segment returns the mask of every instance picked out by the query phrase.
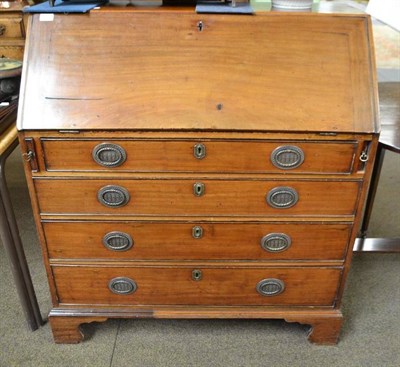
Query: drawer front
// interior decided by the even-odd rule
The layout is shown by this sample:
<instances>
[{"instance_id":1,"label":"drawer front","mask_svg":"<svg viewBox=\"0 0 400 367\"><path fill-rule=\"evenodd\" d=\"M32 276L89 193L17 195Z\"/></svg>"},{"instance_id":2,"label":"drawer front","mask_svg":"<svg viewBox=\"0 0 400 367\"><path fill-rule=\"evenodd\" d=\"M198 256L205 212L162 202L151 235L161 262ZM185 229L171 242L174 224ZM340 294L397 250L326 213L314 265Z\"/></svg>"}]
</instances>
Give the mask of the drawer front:
<instances>
[{"instance_id":1,"label":"drawer front","mask_svg":"<svg viewBox=\"0 0 400 367\"><path fill-rule=\"evenodd\" d=\"M23 46L8 46L0 45L0 57L4 57L12 59L23 60L24 48Z\"/></svg>"},{"instance_id":2,"label":"drawer front","mask_svg":"<svg viewBox=\"0 0 400 367\"><path fill-rule=\"evenodd\" d=\"M162 260L201 260L214 259L255 260L292 259L334 260L343 259L347 247L350 231L350 225L338 224L300 224L278 223L259 224L245 223L157 223L145 222L117 223L71 222L65 223L53 222L43 224L50 259L89 259Z\"/></svg>"},{"instance_id":3,"label":"drawer front","mask_svg":"<svg viewBox=\"0 0 400 367\"><path fill-rule=\"evenodd\" d=\"M207 216L211 215L222 216L255 216L326 215L354 215L360 183L355 181L278 181L256 180L252 181L238 180L98 180L64 180L36 179L35 183L41 214L102 214L125 215L150 215Z\"/></svg>"},{"instance_id":4,"label":"drawer front","mask_svg":"<svg viewBox=\"0 0 400 367\"><path fill-rule=\"evenodd\" d=\"M49 140L43 139L42 144L44 152L46 168L50 171L85 171L114 170L144 172L251 172L260 173L264 172L307 173L350 173L352 169L353 159L357 144L353 142L339 143L248 142L244 141L139 141L103 141L57 140Z\"/></svg>"},{"instance_id":5,"label":"drawer front","mask_svg":"<svg viewBox=\"0 0 400 367\"><path fill-rule=\"evenodd\" d=\"M198 267L194 264L190 267L170 267L166 266L142 267L95 267L73 266L53 266L53 271L60 303L69 304L139 305L137 304L158 305L293 305L332 306L335 299L342 270L338 268L243 268L217 267ZM261 292L272 293L269 295L262 295L257 290L257 285ZM115 293L118 290L124 294Z\"/></svg>"},{"instance_id":6,"label":"drawer front","mask_svg":"<svg viewBox=\"0 0 400 367\"><path fill-rule=\"evenodd\" d=\"M24 32L23 20L22 17L8 17L0 16L0 40L8 38L24 38L25 35Z\"/></svg>"}]
</instances>

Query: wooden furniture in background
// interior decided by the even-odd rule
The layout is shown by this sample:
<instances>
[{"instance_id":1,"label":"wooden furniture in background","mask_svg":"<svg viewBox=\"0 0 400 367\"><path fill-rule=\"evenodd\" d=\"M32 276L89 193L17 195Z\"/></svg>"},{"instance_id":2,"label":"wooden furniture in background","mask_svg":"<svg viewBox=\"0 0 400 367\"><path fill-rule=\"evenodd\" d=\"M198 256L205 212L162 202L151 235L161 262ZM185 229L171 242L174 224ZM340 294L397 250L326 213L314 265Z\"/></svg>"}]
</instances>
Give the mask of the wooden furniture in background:
<instances>
[{"instance_id":1,"label":"wooden furniture in background","mask_svg":"<svg viewBox=\"0 0 400 367\"><path fill-rule=\"evenodd\" d=\"M22 100L18 123L22 152L30 158L25 167L53 301L50 320L56 343L76 343L82 339L79 324L121 317L188 318L279 318L311 325L310 341L323 344L337 343L342 319L340 304L372 170L378 139L374 62L371 49L370 23L368 16L282 13L258 13L252 16L196 14L193 8L119 9L105 7L86 15L56 14L52 22L40 22L38 14L31 17L26 67L23 74Z\"/></svg>"},{"instance_id":2,"label":"wooden furniture in background","mask_svg":"<svg viewBox=\"0 0 400 367\"><path fill-rule=\"evenodd\" d=\"M31 330L37 330L43 323L26 259L8 189L5 172L7 159L18 145L18 136L15 124L17 116L18 92L17 87L11 88L14 84L10 83L6 86L2 85L3 88L0 93L1 101L8 100L7 104L0 107L0 228L0 234L15 282L15 285L27 323ZM6 58L22 60L23 56L25 40L25 23L22 8L27 5L28 1L0 1L0 58ZM7 69L1 71L1 78L7 78L16 77L15 70ZM12 93L16 94L11 98Z\"/></svg>"},{"instance_id":3,"label":"wooden furniture in background","mask_svg":"<svg viewBox=\"0 0 400 367\"><path fill-rule=\"evenodd\" d=\"M28 1L22 0L18 0L16 1L0 1L0 57L4 57L12 59L23 60L24 47L25 43L25 24L27 17L23 15L22 8L28 5Z\"/></svg>"},{"instance_id":4,"label":"wooden furniture in background","mask_svg":"<svg viewBox=\"0 0 400 367\"><path fill-rule=\"evenodd\" d=\"M359 252L392 252L390 253L400 252L400 237L394 238L368 238L368 227L373 207L376 191L378 187L379 180L386 150L388 150L396 153L400 153L400 82L385 82L379 84L379 94L380 116L381 130L375 164L369 192L367 200L365 213L360 232L361 237L356 239L354 251Z\"/></svg>"}]
</instances>

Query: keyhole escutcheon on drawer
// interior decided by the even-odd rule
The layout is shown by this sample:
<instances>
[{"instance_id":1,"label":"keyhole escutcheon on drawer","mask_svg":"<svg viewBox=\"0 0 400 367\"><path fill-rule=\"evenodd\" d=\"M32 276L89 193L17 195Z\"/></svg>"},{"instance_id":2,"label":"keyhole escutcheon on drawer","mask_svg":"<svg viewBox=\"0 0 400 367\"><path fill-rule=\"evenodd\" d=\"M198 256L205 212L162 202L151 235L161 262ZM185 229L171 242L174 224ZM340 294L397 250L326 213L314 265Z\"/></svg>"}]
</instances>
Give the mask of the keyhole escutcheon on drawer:
<instances>
[{"instance_id":1,"label":"keyhole escutcheon on drawer","mask_svg":"<svg viewBox=\"0 0 400 367\"><path fill-rule=\"evenodd\" d=\"M202 227L200 226L194 226L192 229L192 237L195 239L199 239L203 237L203 232L204 232Z\"/></svg>"},{"instance_id":2,"label":"keyhole escutcheon on drawer","mask_svg":"<svg viewBox=\"0 0 400 367\"><path fill-rule=\"evenodd\" d=\"M206 147L204 144L200 143L196 144L195 144L193 148L193 154L195 158L200 160L206 157Z\"/></svg>"},{"instance_id":3,"label":"keyhole escutcheon on drawer","mask_svg":"<svg viewBox=\"0 0 400 367\"><path fill-rule=\"evenodd\" d=\"M205 184L200 182L196 182L193 186L193 194L198 197L203 196L205 193Z\"/></svg>"},{"instance_id":4,"label":"keyhole escutcheon on drawer","mask_svg":"<svg viewBox=\"0 0 400 367\"><path fill-rule=\"evenodd\" d=\"M202 271L198 269L194 269L192 272L192 279L195 281L200 281L202 278Z\"/></svg>"}]
</instances>

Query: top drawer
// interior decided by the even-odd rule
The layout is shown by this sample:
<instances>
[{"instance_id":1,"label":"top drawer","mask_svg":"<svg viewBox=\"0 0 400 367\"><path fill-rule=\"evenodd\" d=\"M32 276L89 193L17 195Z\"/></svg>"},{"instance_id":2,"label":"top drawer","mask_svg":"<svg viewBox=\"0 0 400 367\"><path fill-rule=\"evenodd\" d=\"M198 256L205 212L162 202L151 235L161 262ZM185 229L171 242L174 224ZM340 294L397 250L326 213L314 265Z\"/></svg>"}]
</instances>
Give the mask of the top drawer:
<instances>
[{"instance_id":1,"label":"top drawer","mask_svg":"<svg viewBox=\"0 0 400 367\"><path fill-rule=\"evenodd\" d=\"M168 140L118 140L104 141L98 140L42 139L46 171L105 171L156 172L187 172L278 173L349 174L352 170L353 160L357 146L357 142L326 142L252 141Z\"/></svg>"}]
</instances>

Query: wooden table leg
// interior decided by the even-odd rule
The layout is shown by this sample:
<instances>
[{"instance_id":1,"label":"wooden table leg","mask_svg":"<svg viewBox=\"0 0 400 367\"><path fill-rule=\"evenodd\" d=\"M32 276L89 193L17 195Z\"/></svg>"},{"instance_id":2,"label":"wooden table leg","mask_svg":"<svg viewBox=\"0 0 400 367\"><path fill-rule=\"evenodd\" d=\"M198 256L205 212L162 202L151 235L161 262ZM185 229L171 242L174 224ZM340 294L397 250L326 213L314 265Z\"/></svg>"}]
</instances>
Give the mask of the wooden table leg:
<instances>
[{"instance_id":1,"label":"wooden table leg","mask_svg":"<svg viewBox=\"0 0 400 367\"><path fill-rule=\"evenodd\" d=\"M0 157L0 236L9 259L17 290L26 319L31 330L36 330L39 326L43 325L43 322L29 271L21 241L15 217L9 196L8 188L6 184L5 175L5 164L8 157L18 144L16 139L3 153Z\"/></svg>"},{"instance_id":2,"label":"wooden table leg","mask_svg":"<svg viewBox=\"0 0 400 367\"><path fill-rule=\"evenodd\" d=\"M395 253L400 253L400 238L367 238L367 232L379 179L386 150L389 150L400 155L400 82L383 82L378 85L379 89L381 133L379 139L378 149L375 162L363 220L359 236L356 240L353 248L353 252Z\"/></svg>"}]
</instances>

